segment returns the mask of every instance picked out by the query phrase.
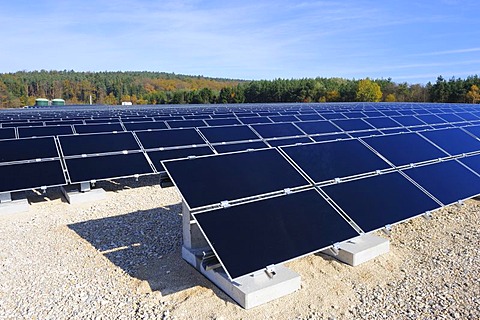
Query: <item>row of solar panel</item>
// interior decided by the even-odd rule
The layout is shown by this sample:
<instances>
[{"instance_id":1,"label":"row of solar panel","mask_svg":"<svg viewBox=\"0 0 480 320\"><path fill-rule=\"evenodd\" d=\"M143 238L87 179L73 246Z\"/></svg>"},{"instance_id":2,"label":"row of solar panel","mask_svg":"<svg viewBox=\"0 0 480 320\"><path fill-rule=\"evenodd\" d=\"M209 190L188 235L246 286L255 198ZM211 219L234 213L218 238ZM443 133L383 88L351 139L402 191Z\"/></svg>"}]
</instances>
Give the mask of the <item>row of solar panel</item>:
<instances>
[{"instance_id":1,"label":"row of solar panel","mask_svg":"<svg viewBox=\"0 0 480 320\"><path fill-rule=\"evenodd\" d=\"M450 127L454 125L460 126L480 123L480 119L471 114L470 120L465 114L462 118L455 114L446 114L443 119L436 115L424 116L377 117L365 119L348 119L281 122L276 125L267 117L245 118L240 120L248 125L252 125L254 129L259 131L260 135L265 138L281 137L273 133L266 136L261 133L267 131L278 132L283 136L297 136L309 134L339 133L357 131L411 128L413 130L422 130L435 128ZM63 135L78 133L78 134L148 130L154 130L183 127L187 128L198 127L196 128L206 127L204 120L182 120L184 121L139 122L83 125L65 125L32 127L0 128L0 139L7 139ZM230 125L242 125L238 119L217 119L209 124L225 126ZM283 128L273 130L270 128Z\"/></svg>"},{"instance_id":2,"label":"row of solar panel","mask_svg":"<svg viewBox=\"0 0 480 320\"><path fill-rule=\"evenodd\" d=\"M375 143L381 141L376 147L384 152L381 156L364 143L373 141L351 140L303 145L198 158L191 160L179 160L165 161L164 165L190 208L197 210L193 215L229 275L233 279L278 263L311 253L354 237L361 232L370 232L411 218L470 197L480 194L480 142L476 139L477 148L474 154L447 159L448 155L416 133L410 133L374 138ZM456 137L438 137L436 143L448 149ZM412 166L393 168L389 163L407 164L411 161L425 163ZM235 230L241 230L247 237L239 237ZM206 206L216 204L210 211ZM329 183L317 184L328 180L333 180ZM399 149L408 144L408 149ZM413 150L421 150L419 155ZM338 179L347 176L351 179Z\"/></svg>"}]
</instances>

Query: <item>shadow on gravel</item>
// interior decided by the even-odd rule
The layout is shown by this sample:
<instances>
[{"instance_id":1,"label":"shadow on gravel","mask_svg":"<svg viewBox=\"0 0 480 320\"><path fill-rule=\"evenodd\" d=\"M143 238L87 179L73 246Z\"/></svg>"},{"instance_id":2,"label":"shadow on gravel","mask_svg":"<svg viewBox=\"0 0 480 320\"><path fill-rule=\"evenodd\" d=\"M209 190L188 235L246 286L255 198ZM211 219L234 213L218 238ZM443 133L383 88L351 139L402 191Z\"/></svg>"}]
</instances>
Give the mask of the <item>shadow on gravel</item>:
<instances>
[{"instance_id":1,"label":"shadow on gravel","mask_svg":"<svg viewBox=\"0 0 480 320\"><path fill-rule=\"evenodd\" d=\"M212 287L212 285L181 258L182 230L181 204L148 210L138 211L124 215L92 220L68 225L68 227L89 243L114 264L136 279L147 281L152 291L160 291L162 295L172 294L196 286Z\"/></svg>"},{"instance_id":2,"label":"shadow on gravel","mask_svg":"<svg viewBox=\"0 0 480 320\"><path fill-rule=\"evenodd\" d=\"M126 178L114 180L106 180L100 181L96 183L95 187L103 188L105 191L116 192L127 189L137 188L139 187L159 185L160 183L160 174L153 174L155 175L142 176L137 179L133 178Z\"/></svg>"}]
</instances>

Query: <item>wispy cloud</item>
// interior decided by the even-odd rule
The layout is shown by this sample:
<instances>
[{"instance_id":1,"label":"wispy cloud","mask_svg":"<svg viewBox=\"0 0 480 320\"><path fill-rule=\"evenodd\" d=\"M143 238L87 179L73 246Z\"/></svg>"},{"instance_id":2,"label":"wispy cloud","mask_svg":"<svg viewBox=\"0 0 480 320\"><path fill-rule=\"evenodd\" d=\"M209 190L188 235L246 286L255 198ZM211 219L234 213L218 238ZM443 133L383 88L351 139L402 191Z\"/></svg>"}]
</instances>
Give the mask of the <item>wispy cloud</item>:
<instances>
[{"instance_id":1,"label":"wispy cloud","mask_svg":"<svg viewBox=\"0 0 480 320\"><path fill-rule=\"evenodd\" d=\"M480 47L475 47L473 48L468 48L451 50L437 51L436 51L425 53L416 54L415 56L432 56L445 55L460 54L467 53L478 52L480 51Z\"/></svg>"}]
</instances>

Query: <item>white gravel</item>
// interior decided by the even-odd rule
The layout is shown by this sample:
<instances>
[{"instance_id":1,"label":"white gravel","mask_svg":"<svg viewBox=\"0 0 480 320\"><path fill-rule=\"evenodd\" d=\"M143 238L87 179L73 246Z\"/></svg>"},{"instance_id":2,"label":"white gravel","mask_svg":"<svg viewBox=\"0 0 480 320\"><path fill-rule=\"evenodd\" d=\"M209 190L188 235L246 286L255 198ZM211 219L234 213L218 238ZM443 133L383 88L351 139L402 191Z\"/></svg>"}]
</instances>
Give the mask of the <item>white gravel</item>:
<instances>
[{"instance_id":1,"label":"white gravel","mask_svg":"<svg viewBox=\"0 0 480 320\"><path fill-rule=\"evenodd\" d=\"M480 319L480 230L480 201L471 200L461 207L452 206L435 213L431 221L418 218L392 228L390 253L353 268L322 255L314 255L291 262L287 265L302 276L302 290L249 311L241 308L181 259L181 212L180 197L174 188L161 189L157 184L158 178L142 178L139 183L129 179L118 183L104 182L98 184L107 190L108 198L104 201L74 206L62 201L59 190L53 189L42 196L29 191L28 196L32 203L31 210L25 213L0 217L0 319L266 319Z\"/></svg>"}]
</instances>

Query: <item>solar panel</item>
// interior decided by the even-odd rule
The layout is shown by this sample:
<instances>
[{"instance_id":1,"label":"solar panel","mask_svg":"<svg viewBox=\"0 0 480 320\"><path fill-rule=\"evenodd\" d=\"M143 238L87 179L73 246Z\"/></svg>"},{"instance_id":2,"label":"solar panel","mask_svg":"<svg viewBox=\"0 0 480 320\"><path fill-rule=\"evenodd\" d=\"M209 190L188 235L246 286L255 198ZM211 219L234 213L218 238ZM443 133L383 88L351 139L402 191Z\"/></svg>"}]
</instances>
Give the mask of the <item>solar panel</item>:
<instances>
[{"instance_id":1,"label":"solar panel","mask_svg":"<svg viewBox=\"0 0 480 320\"><path fill-rule=\"evenodd\" d=\"M24 127L18 128L18 134L20 138L33 137L51 136L71 134L73 133L71 125L63 125L61 126L52 126L30 127Z\"/></svg>"},{"instance_id":2,"label":"solar panel","mask_svg":"<svg viewBox=\"0 0 480 320\"><path fill-rule=\"evenodd\" d=\"M52 158L58 158L59 154L53 137L44 137L42 138L31 138L7 140L0 141L0 163L17 161L21 161Z\"/></svg>"},{"instance_id":3,"label":"solar panel","mask_svg":"<svg viewBox=\"0 0 480 320\"><path fill-rule=\"evenodd\" d=\"M365 232L370 232L384 227L391 224L397 223L438 208L439 204L429 197L418 188L399 173L393 172L331 185L322 188L325 193Z\"/></svg>"},{"instance_id":4,"label":"solar panel","mask_svg":"<svg viewBox=\"0 0 480 320\"><path fill-rule=\"evenodd\" d=\"M241 141L256 140L261 139L247 126L244 125L240 126L233 126L213 127L209 127L199 128L199 130L205 137L210 143L216 143L237 141Z\"/></svg>"},{"instance_id":5,"label":"solar panel","mask_svg":"<svg viewBox=\"0 0 480 320\"><path fill-rule=\"evenodd\" d=\"M332 122L343 130L346 131L354 131L367 130L376 129L361 119L341 119L339 120L332 120Z\"/></svg>"},{"instance_id":6,"label":"solar panel","mask_svg":"<svg viewBox=\"0 0 480 320\"><path fill-rule=\"evenodd\" d=\"M195 129L191 128L187 128L185 129L175 129L161 130L143 131L139 131L135 132L141 143L145 149L163 148L170 147L201 145L206 143L201 137Z\"/></svg>"},{"instance_id":7,"label":"solar panel","mask_svg":"<svg viewBox=\"0 0 480 320\"><path fill-rule=\"evenodd\" d=\"M317 142L321 142L334 141L342 139L348 139L352 138L348 135L344 133L340 133L336 134L329 134L313 136L311 138Z\"/></svg>"},{"instance_id":8,"label":"solar panel","mask_svg":"<svg viewBox=\"0 0 480 320\"><path fill-rule=\"evenodd\" d=\"M450 129L445 129L429 131L421 132L422 135L447 152L451 155L456 155L469 152L480 151L480 141L468 134L464 131L458 128L454 128Z\"/></svg>"},{"instance_id":9,"label":"solar panel","mask_svg":"<svg viewBox=\"0 0 480 320\"><path fill-rule=\"evenodd\" d=\"M451 160L404 170L405 173L445 205L448 205L480 194L480 177L476 174L466 168L455 160Z\"/></svg>"},{"instance_id":10,"label":"solar panel","mask_svg":"<svg viewBox=\"0 0 480 320\"><path fill-rule=\"evenodd\" d=\"M425 123L414 116L408 115L404 115L406 116L395 116L391 117L393 120L399 123L404 126L420 126L425 125Z\"/></svg>"},{"instance_id":11,"label":"solar panel","mask_svg":"<svg viewBox=\"0 0 480 320\"><path fill-rule=\"evenodd\" d=\"M280 116L269 116L270 120L271 120L276 123L285 122L294 122L299 120L296 116L292 115L284 115Z\"/></svg>"},{"instance_id":12,"label":"solar panel","mask_svg":"<svg viewBox=\"0 0 480 320\"><path fill-rule=\"evenodd\" d=\"M359 138L375 136L380 136L384 134L381 131L377 130L369 130L367 131L362 131L354 132L350 132L349 135L355 138Z\"/></svg>"},{"instance_id":13,"label":"solar panel","mask_svg":"<svg viewBox=\"0 0 480 320\"><path fill-rule=\"evenodd\" d=\"M470 133L478 138L480 138L480 125L476 125L472 126L467 126L463 127L463 129Z\"/></svg>"},{"instance_id":14,"label":"solar panel","mask_svg":"<svg viewBox=\"0 0 480 320\"><path fill-rule=\"evenodd\" d=\"M112 124L94 124L78 125L74 125L74 126L76 133L82 134L89 133L111 132L117 132L124 131L122 127L119 123L114 123Z\"/></svg>"},{"instance_id":15,"label":"solar panel","mask_svg":"<svg viewBox=\"0 0 480 320\"><path fill-rule=\"evenodd\" d=\"M305 134L291 123L276 123L274 124L266 124L252 125L253 129L259 133L262 137L267 139L270 138L286 137L293 136L300 136Z\"/></svg>"},{"instance_id":16,"label":"solar panel","mask_svg":"<svg viewBox=\"0 0 480 320\"><path fill-rule=\"evenodd\" d=\"M172 128L186 128L201 127L206 126L206 123L202 120L175 120L173 121L167 121L168 125Z\"/></svg>"},{"instance_id":17,"label":"solar panel","mask_svg":"<svg viewBox=\"0 0 480 320\"><path fill-rule=\"evenodd\" d=\"M149 151L147 153L157 171L157 172L161 172L166 171L160 161L174 159L187 158L191 156L196 156L209 155L214 153L209 147L203 146L204 147L183 148L179 148L167 150L163 150Z\"/></svg>"},{"instance_id":18,"label":"solar panel","mask_svg":"<svg viewBox=\"0 0 480 320\"><path fill-rule=\"evenodd\" d=\"M224 119L213 119L205 120L206 123L210 126L214 126L233 125L237 125L241 124L240 121L235 118L226 118Z\"/></svg>"},{"instance_id":19,"label":"solar panel","mask_svg":"<svg viewBox=\"0 0 480 320\"><path fill-rule=\"evenodd\" d=\"M318 251L333 244L359 235L315 190L301 192L254 202L243 205L201 213L194 216L224 266L227 273L233 279L263 269L269 265L281 263L303 255Z\"/></svg>"},{"instance_id":20,"label":"solar panel","mask_svg":"<svg viewBox=\"0 0 480 320\"><path fill-rule=\"evenodd\" d=\"M147 121L143 122L138 122L124 123L125 128L129 131L136 131L152 129L167 129L167 127L165 123L161 121L154 121L156 122L150 121Z\"/></svg>"},{"instance_id":21,"label":"solar panel","mask_svg":"<svg viewBox=\"0 0 480 320\"><path fill-rule=\"evenodd\" d=\"M167 161L163 163L171 178L179 189L190 208L195 208L248 197L280 191L286 188L293 188L308 185L307 181L300 175L276 149L265 149L256 151L245 152L198 158L191 160L183 160Z\"/></svg>"},{"instance_id":22,"label":"solar panel","mask_svg":"<svg viewBox=\"0 0 480 320\"><path fill-rule=\"evenodd\" d=\"M401 125L395 121L388 117L379 117L377 118L372 118L364 119L365 121L375 128L379 129L396 128L401 127Z\"/></svg>"},{"instance_id":23,"label":"solar panel","mask_svg":"<svg viewBox=\"0 0 480 320\"><path fill-rule=\"evenodd\" d=\"M349 177L385 169L391 168L387 163L371 151L358 140L345 140L322 143L316 143L280 148L316 183L320 183L339 178Z\"/></svg>"},{"instance_id":24,"label":"solar panel","mask_svg":"<svg viewBox=\"0 0 480 320\"><path fill-rule=\"evenodd\" d=\"M272 123L272 122L269 118L265 117L244 117L246 118L241 118L240 121L244 124L255 124L268 123Z\"/></svg>"},{"instance_id":25,"label":"solar panel","mask_svg":"<svg viewBox=\"0 0 480 320\"><path fill-rule=\"evenodd\" d=\"M296 122L295 124L306 133L309 134L317 134L334 133L338 133L343 131L334 125L329 121L306 121L304 122Z\"/></svg>"},{"instance_id":26,"label":"solar panel","mask_svg":"<svg viewBox=\"0 0 480 320\"><path fill-rule=\"evenodd\" d=\"M263 142L261 141L253 141L255 142L235 143L223 144L213 145L214 149L219 153L225 153L230 152L243 151L251 149L260 149L269 147Z\"/></svg>"},{"instance_id":27,"label":"solar panel","mask_svg":"<svg viewBox=\"0 0 480 320\"><path fill-rule=\"evenodd\" d=\"M417 119L418 118L427 124L434 124L445 123L445 120L442 119L435 115L431 114L427 115L416 115Z\"/></svg>"},{"instance_id":28,"label":"solar panel","mask_svg":"<svg viewBox=\"0 0 480 320\"><path fill-rule=\"evenodd\" d=\"M121 132L117 133L111 133L89 134L81 135L59 136L60 143L64 156L70 156L88 154L93 154L128 151L140 150L140 147L131 132Z\"/></svg>"},{"instance_id":29,"label":"solar panel","mask_svg":"<svg viewBox=\"0 0 480 320\"><path fill-rule=\"evenodd\" d=\"M64 185L67 183L66 182L60 160L54 160L52 161L46 161L23 163L0 166L0 192L10 192L26 190L44 187L50 187Z\"/></svg>"},{"instance_id":30,"label":"solar panel","mask_svg":"<svg viewBox=\"0 0 480 320\"><path fill-rule=\"evenodd\" d=\"M367 138L362 139L379 153L396 166L400 166L427 161L446 157L449 155L436 147L419 135L415 133L407 133L403 134L398 134Z\"/></svg>"},{"instance_id":31,"label":"solar panel","mask_svg":"<svg viewBox=\"0 0 480 320\"><path fill-rule=\"evenodd\" d=\"M15 131L15 129L13 128L0 128L0 139L12 139L16 138Z\"/></svg>"},{"instance_id":32,"label":"solar panel","mask_svg":"<svg viewBox=\"0 0 480 320\"><path fill-rule=\"evenodd\" d=\"M129 154L121 154L101 156L65 159L66 164L70 178L71 183L89 182L93 180L99 180L120 178L154 173L143 153L131 153Z\"/></svg>"},{"instance_id":33,"label":"solar panel","mask_svg":"<svg viewBox=\"0 0 480 320\"><path fill-rule=\"evenodd\" d=\"M313 142L310 138L306 137L298 137L296 138L272 139L268 140L266 140L272 147L283 146L298 144L301 144Z\"/></svg>"}]
</instances>

